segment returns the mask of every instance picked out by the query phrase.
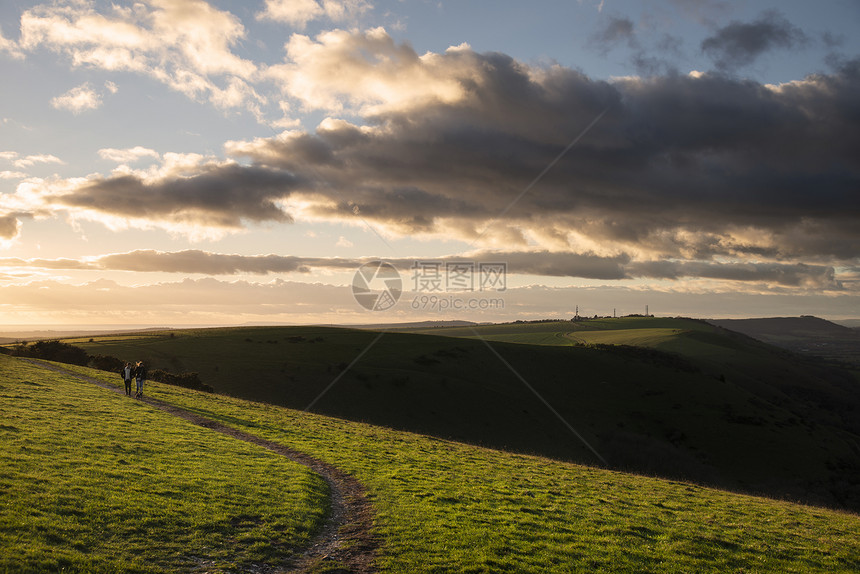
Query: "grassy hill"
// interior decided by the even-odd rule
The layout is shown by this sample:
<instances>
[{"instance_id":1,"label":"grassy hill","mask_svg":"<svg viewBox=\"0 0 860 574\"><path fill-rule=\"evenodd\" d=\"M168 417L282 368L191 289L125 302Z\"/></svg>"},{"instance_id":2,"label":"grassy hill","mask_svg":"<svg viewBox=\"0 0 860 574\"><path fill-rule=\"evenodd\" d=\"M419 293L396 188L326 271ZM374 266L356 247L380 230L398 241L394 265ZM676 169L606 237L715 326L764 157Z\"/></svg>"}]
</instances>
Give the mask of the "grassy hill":
<instances>
[{"instance_id":1,"label":"grassy hill","mask_svg":"<svg viewBox=\"0 0 860 574\"><path fill-rule=\"evenodd\" d=\"M598 462L589 445L613 468L692 480L739 490L846 508L860 509L860 411L857 380L848 374L806 362L786 352L699 321L651 318L629 318L586 321L432 328L432 335L315 327L259 327L176 331L73 340L93 354L107 354L177 371L194 371L221 393L301 409L312 405L315 412L502 449L588 463Z\"/></svg>"},{"instance_id":2,"label":"grassy hill","mask_svg":"<svg viewBox=\"0 0 860 574\"><path fill-rule=\"evenodd\" d=\"M295 548L306 546L325 518L328 490L321 478L299 465L257 447L219 435L74 378L0 355L0 572L156 572L241 569L246 570L276 565Z\"/></svg>"},{"instance_id":3,"label":"grassy hill","mask_svg":"<svg viewBox=\"0 0 860 574\"><path fill-rule=\"evenodd\" d=\"M661 572L856 572L860 565L860 516L709 489L687 483L663 480L486 449L390 429L151 383L149 395L270 440L311 454L359 478L367 487L376 512L375 531L381 542L380 572ZM178 465L183 441L202 446L196 458L223 457L225 481L240 480L242 506L293 508L293 522L319 509L318 497L286 494L283 501L246 483L293 485L308 482L289 465L275 469L270 455L179 421L149 407L60 375L0 356L0 409L17 414L0 429L35 451L0 458L0 501L0 571L55 570L22 566L17 557L26 551L33 565L65 556L61 564L68 572L122 570L128 562L98 562L115 553L121 557L141 552L140 571L173 571L169 556L196 555L200 571L229 572L230 565L205 563L208 552L221 548L185 546L209 537L209 521L187 522L174 532L126 531L127 525L171 524L172 509L196 503L197 485L214 480L207 462ZM63 465L66 451L77 453L79 470L58 473L52 481L38 482L43 466ZM122 480L127 475L152 475L166 464L173 469L162 486ZM104 513L103 500L146 506L148 513ZM262 536L258 533L224 539L236 550L254 549ZM28 494L46 488L63 494L66 511L57 512L53 498ZM117 384L119 377L82 368L75 369ZM147 494L144 501L126 497L126 484ZM135 455L115 453L117 446L141 447ZM226 529L231 510L211 522ZM146 431L131 436L119 419ZM205 501L190 516L210 514ZM56 533L46 542L27 544L46 533ZM115 464L117 455L127 461L133 472ZM268 524L268 514L254 522L259 529ZM101 535L89 538L84 528L97 528ZM90 485L95 481L103 494L95 497ZM137 546L124 552L121 541ZM90 442L83 448L76 445L82 438ZM41 413L30 423L30 412ZM234 476L237 464L245 469Z\"/></svg>"}]
</instances>

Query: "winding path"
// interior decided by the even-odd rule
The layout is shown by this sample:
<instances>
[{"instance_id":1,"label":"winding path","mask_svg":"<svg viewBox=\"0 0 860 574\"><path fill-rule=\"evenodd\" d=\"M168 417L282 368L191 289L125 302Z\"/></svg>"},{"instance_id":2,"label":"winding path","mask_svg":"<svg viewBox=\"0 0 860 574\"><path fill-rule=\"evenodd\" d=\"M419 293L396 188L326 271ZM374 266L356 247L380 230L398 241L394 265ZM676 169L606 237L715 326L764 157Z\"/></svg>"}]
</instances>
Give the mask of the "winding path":
<instances>
[{"instance_id":1,"label":"winding path","mask_svg":"<svg viewBox=\"0 0 860 574\"><path fill-rule=\"evenodd\" d=\"M141 401L200 426L268 449L307 467L321 476L328 484L330 491L331 508L328 520L322 530L313 540L310 547L294 559L286 570L258 570L264 572L305 572L324 564L340 565L341 569L333 570L325 569L330 574L342 573L367 574L375 572L374 561L377 543L371 532L373 513L363 485L356 479L333 466L309 455L279 444L227 426L219 422L150 397L142 397ZM85 375L65 369L60 366L29 359L20 358L36 365L91 383L120 394L124 394L124 389Z\"/></svg>"}]
</instances>

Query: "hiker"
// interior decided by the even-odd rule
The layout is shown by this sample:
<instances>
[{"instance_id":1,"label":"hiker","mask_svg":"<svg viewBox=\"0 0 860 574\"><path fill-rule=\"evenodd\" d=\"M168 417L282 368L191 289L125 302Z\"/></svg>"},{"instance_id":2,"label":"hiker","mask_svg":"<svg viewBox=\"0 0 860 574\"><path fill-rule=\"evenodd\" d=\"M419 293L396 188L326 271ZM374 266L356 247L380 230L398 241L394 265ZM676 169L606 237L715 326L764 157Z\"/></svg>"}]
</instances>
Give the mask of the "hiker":
<instances>
[{"instance_id":1,"label":"hiker","mask_svg":"<svg viewBox=\"0 0 860 574\"><path fill-rule=\"evenodd\" d=\"M136 382L136 397L141 398L143 394L143 386L147 376L147 370L145 364L141 361L139 361L136 366L135 372Z\"/></svg>"},{"instance_id":2,"label":"hiker","mask_svg":"<svg viewBox=\"0 0 860 574\"><path fill-rule=\"evenodd\" d=\"M127 396L131 396L131 384L134 372L134 370L131 366L129 362L126 362L124 368L120 372L125 384L125 391Z\"/></svg>"}]
</instances>

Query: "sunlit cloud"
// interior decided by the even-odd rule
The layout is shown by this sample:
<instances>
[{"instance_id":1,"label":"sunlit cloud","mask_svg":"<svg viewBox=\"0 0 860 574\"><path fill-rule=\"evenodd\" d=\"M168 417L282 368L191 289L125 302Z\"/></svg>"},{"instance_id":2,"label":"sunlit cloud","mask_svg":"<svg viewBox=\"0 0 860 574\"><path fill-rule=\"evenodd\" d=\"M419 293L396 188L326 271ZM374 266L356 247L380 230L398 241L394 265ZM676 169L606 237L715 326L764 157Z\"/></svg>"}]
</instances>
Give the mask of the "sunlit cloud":
<instances>
[{"instance_id":1,"label":"sunlit cloud","mask_svg":"<svg viewBox=\"0 0 860 574\"><path fill-rule=\"evenodd\" d=\"M52 107L61 110L66 110L76 114L99 108L102 104L102 96L97 92L88 84L84 84L74 88L63 94L52 99L51 102Z\"/></svg>"},{"instance_id":2,"label":"sunlit cloud","mask_svg":"<svg viewBox=\"0 0 860 574\"><path fill-rule=\"evenodd\" d=\"M18 47L17 43L5 37L1 27L0 30L0 54L6 54L16 59L24 59L24 54Z\"/></svg>"},{"instance_id":3,"label":"sunlit cloud","mask_svg":"<svg viewBox=\"0 0 860 574\"><path fill-rule=\"evenodd\" d=\"M230 49L247 34L241 22L230 13L218 10L202 0L152 0L129 7L114 6L104 14L96 12L92 4L86 2L40 5L24 12L21 18L21 38L19 44L22 51L29 52L45 47L66 55L74 66L88 66L110 71L128 71L147 75L196 100L206 100L221 108L246 107L253 110L264 100L248 82L257 72L257 65L235 55ZM105 87L113 93L117 85L109 82ZM79 109L84 109L83 96L79 95Z\"/></svg>"},{"instance_id":4,"label":"sunlit cloud","mask_svg":"<svg viewBox=\"0 0 860 574\"><path fill-rule=\"evenodd\" d=\"M98 151L99 156L103 159L122 164L127 164L134 163L145 158L152 158L157 159L161 156L154 150L140 146L136 146L132 148L124 149L105 148Z\"/></svg>"},{"instance_id":5,"label":"sunlit cloud","mask_svg":"<svg viewBox=\"0 0 860 574\"><path fill-rule=\"evenodd\" d=\"M310 21L325 17L334 22L341 22L349 20L354 20L372 8L372 4L365 0L266 0L264 10L256 15L259 20L268 20L285 23L299 29L303 29Z\"/></svg>"},{"instance_id":6,"label":"sunlit cloud","mask_svg":"<svg viewBox=\"0 0 860 574\"><path fill-rule=\"evenodd\" d=\"M467 242L480 253L502 253L524 275L618 281L645 279L693 284L836 292L846 288L837 269L858 265L860 230L856 224L860 172L857 167L860 64L848 61L832 71L775 87L708 72L596 80L571 67L529 65L499 53L477 53L467 45L421 55L378 28L364 31L333 30L316 36L292 35L284 62L265 71L283 92L285 119L295 106L330 113L312 132L297 126L274 136L226 142L224 158L191 154L160 154L148 148L102 149L100 157L123 164L112 173L76 178L29 179L0 198L0 209L25 215L62 214L70 221L97 221L112 229L158 229L199 239L246 231L256 225L324 222L369 227L382 236ZM174 46L177 64L158 69L183 74L185 88L225 107L248 105L255 73L226 55L242 32L230 17L189 1L186 7L209 23L198 30L224 58L209 56ZM164 271L172 264L187 273L287 273L333 265L267 256L262 259L198 252L171 254L137 252L112 259ZM44 24L43 40L70 52L89 46L75 34L95 25L108 42L115 28L134 24L144 45L167 9L160 2L153 8L118 9L91 22L74 7L52 14L67 26ZM144 157L158 160L144 170L129 166ZM222 77L220 92L207 88L210 75ZM0 155L16 165L38 156ZM174 30L168 46L185 32Z\"/></svg>"},{"instance_id":7,"label":"sunlit cloud","mask_svg":"<svg viewBox=\"0 0 860 574\"><path fill-rule=\"evenodd\" d=\"M37 164L56 164L65 165L64 161L51 154L39 154L29 155L22 157L16 152L12 151L0 152L0 158L10 162L16 167L20 169L31 167Z\"/></svg>"},{"instance_id":8,"label":"sunlit cloud","mask_svg":"<svg viewBox=\"0 0 860 574\"><path fill-rule=\"evenodd\" d=\"M6 170L4 171L0 171L0 179L20 179L26 177L29 175L23 172L15 172Z\"/></svg>"},{"instance_id":9,"label":"sunlit cloud","mask_svg":"<svg viewBox=\"0 0 860 574\"><path fill-rule=\"evenodd\" d=\"M504 263L507 274L540 277L559 277L615 281L647 278L673 282L683 279L696 279L709 281L707 288L714 288L713 281L732 282L736 290L751 289L757 292L774 288L795 289L801 291L843 291L844 287L832 266L769 262L725 263L710 261L637 261L627 254L604 256L588 253L536 251L475 251L468 253L430 258L433 262L443 265L467 261L472 265ZM124 271L216 275L311 273L321 270L353 270L378 258L370 257L353 258L289 256L272 254L260 255L223 254L197 250L170 252L151 250L138 250L125 253L116 253L78 259L0 258L0 266L11 268L29 268L60 270ZM386 258L387 261L408 275L421 258Z\"/></svg>"},{"instance_id":10,"label":"sunlit cloud","mask_svg":"<svg viewBox=\"0 0 860 574\"><path fill-rule=\"evenodd\" d=\"M357 304L348 285L334 285L276 279L264 282L242 280L230 281L205 278L146 284L125 285L105 279L76 284L36 278L24 283L0 284L0 310L5 324L56 324L59 315L68 323L128 325L130 316L134 324L237 324L259 322L365 324L369 323L451 319L451 313L415 311L409 304L411 293L405 293L398 305L384 313L368 312ZM619 314L642 313L648 304L651 311L661 315L736 317L785 315L798 307L811 314L848 317L855 314L860 298L855 295L837 295L764 293L760 294L739 293L730 289L711 289L694 292L679 284L677 290L620 286L578 287L550 287L538 285L509 289L502 294L507 319L539 317L571 318L577 305L582 315L610 315L616 307ZM456 319L477 321L486 320L493 314L476 310L456 312Z\"/></svg>"},{"instance_id":11,"label":"sunlit cloud","mask_svg":"<svg viewBox=\"0 0 860 574\"><path fill-rule=\"evenodd\" d=\"M432 102L452 103L462 99L467 92L469 80L475 79L475 61L471 59L471 51L465 46L450 49L443 55L430 53L420 56L409 46L396 44L383 28L377 28L364 32L350 32L342 30L327 31L312 39L307 36L294 34L286 45L287 56L285 64L270 67L266 72L267 76L279 82L286 94L300 101L306 109L323 109L331 111L351 110L371 114L393 109L401 109Z\"/></svg>"}]
</instances>

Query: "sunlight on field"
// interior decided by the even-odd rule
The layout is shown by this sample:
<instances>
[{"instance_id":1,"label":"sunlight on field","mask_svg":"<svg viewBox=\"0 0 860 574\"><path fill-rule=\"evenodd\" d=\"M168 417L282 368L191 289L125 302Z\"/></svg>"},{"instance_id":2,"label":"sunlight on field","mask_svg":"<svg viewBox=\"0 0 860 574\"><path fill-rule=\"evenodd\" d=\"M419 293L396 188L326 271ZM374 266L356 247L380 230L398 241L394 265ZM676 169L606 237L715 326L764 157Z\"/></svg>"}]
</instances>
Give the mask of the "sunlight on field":
<instances>
[{"instance_id":1,"label":"sunlight on field","mask_svg":"<svg viewBox=\"0 0 860 574\"><path fill-rule=\"evenodd\" d=\"M679 329L657 328L659 329L630 329L587 331L578 331L565 333L564 337L582 344L597 344L628 345L648 347L655 347L660 344L675 339L684 332Z\"/></svg>"},{"instance_id":2,"label":"sunlight on field","mask_svg":"<svg viewBox=\"0 0 860 574\"><path fill-rule=\"evenodd\" d=\"M281 563L296 547L304 547L325 518L328 501L326 484L309 470L261 448L197 427L144 404L68 376L0 355L0 571L5 572L162 572L210 569L221 571Z\"/></svg>"},{"instance_id":3,"label":"sunlight on field","mask_svg":"<svg viewBox=\"0 0 860 574\"><path fill-rule=\"evenodd\" d=\"M153 384L154 394L160 399L318 457L359 478L367 487L376 510L376 534L383 540L379 565L382 572L450 571L633 572L854 572L860 565L860 516L709 489L682 482L656 479L498 451L230 398ZM112 382L112 376L75 367Z\"/></svg>"}]
</instances>

